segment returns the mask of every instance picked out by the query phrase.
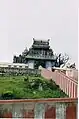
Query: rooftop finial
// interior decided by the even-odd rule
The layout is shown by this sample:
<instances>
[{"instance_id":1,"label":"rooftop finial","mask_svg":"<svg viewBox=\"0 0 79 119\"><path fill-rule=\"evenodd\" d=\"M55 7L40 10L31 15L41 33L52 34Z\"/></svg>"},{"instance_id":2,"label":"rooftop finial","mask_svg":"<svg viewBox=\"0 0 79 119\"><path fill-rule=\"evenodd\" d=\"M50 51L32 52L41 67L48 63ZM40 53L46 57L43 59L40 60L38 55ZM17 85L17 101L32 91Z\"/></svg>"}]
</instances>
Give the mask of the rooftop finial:
<instances>
[{"instance_id":1,"label":"rooftop finial","mask_svg":"<svg viewBox=\"0 0 79 119\"><path fill-rule=\"evenodd\" d=\"M48 39L48 43L50 40L51 39Z\"/></svg>"},{"instance_id":2,"label":"rooftop finial","mask_svg":"<svg viewBox=\"0 0 79 119\"><path fill-rule=\"evenodd\" d=\"M33 42L35 39L36 38L33 38Z\"/></svg>"}]
</instances>

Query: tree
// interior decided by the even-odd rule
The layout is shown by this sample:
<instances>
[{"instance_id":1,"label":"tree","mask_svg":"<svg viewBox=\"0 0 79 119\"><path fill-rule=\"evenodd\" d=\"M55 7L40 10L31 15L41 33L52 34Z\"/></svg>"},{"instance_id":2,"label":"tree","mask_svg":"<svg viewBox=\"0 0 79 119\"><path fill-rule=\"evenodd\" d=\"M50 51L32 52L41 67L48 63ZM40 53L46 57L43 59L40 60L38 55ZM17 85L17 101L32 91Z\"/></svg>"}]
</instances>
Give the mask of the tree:
<instances>
[{"instance_id":1,"label":"tree","mask_svg":"<svg viewBox=\"0 0 79 119\"><path fill-rule=\"evenodd\" d=\"M59 55L58 53L56 64L57 67L61 67L59 66L64 67L67 62L68 62L69 58L69 56L67 54L63 55L60 53Z\"/></svg>"},{"instance_id":2,"label":"tree","mask_svg":"<svg viewBox=\"0 0 79 119\"><path fill-rule=\"evenodd\" d=\"M73 64L71 64L68 66L66 67L69 68L76 69L76 66L74 62Z\"/></svg>"}]
</instances>

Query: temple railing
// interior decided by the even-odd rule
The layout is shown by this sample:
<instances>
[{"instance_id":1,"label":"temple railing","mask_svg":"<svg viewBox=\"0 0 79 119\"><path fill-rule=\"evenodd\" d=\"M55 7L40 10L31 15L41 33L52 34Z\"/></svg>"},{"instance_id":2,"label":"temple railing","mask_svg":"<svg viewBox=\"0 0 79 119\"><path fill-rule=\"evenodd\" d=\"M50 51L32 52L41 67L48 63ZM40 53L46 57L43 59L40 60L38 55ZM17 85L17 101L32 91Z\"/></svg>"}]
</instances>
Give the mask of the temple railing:
<instances>
[{"instance_id":1,"label":"temple railing","mask_svg":"<svg viewBox=\"0 0 79 119\"><path fill-rule=\"evenodd\" d=\"M49 79L51 79L55 81L57 85L59 85L62 91L63 90L69 97L74 98L78 97L77 89L78 87L78 81L74 79L76 78L71 78L66 76L64 73L57 71L55 71L53 72L46 69L44 69L41 71L41 75L46 78Z\"/></svg>"},{"instance_id":2,"label":"temple railing","mask_svg":"<svg viewBox=\"0 0 79 119\"><path fill-rule=\"evenodd\" d=\"M19 118L23 119L23 118L27 119L31 118L32 119L77 119L77 107L78 99L76 98L54 98L52 99L30 99L26 100L28 99L14 100L0 100L0 118Z\"/></svg>"}]
</instances>

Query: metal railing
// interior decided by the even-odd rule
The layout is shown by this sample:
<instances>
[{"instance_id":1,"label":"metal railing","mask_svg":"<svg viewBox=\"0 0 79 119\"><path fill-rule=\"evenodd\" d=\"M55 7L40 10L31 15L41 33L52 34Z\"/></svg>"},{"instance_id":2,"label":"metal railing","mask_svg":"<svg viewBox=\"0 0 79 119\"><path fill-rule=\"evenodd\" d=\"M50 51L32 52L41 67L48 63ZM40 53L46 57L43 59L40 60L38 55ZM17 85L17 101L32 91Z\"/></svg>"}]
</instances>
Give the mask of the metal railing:
<instances>
[{"instance_id":1,"label":"metal railing","mask_svg":"<svg viewBox=\"0 0 79 119\"><path fill-rule=\"evenodd\" d=\"M68 95L70 96L68 97L74 98L78 97L77 89L78 87L78 81L74 79L76 78L71 78L66 76L64 73L56 71L53 72L46 69L44 69L41 71L41 75L46 78L49 79L51 79L55 81L57 85L59 85L61 89L62 90Z\"/></svg>"}]
</instances>

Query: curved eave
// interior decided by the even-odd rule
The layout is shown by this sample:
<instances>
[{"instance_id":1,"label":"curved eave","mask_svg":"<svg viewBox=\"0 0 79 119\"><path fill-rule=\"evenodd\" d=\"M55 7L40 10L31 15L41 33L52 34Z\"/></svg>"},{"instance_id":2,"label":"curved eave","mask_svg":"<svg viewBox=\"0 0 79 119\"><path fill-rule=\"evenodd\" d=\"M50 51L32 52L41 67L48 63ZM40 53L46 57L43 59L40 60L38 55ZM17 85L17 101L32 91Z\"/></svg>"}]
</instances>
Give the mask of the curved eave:
<instances>
[{"instance_id":1,"label":"curved eave","mask_svg":"<svg viewBox=\"0 0 79 119\"><path fill-rule=\"evenodd\" d=\"M49 49L50 47L51 46L46 46L42 45L38 46L40 45L32 45L32 48L36 49L40 48L38 49Z\"/></svg>"},{"instance_id":2,"label":"curved eave","mask_svg":"<svg viewBox=\"0 0 79 119\"><path fill-rule=\"evenodd\" d=\"M45 60L49 60L52 61L57 59L53 57L52 58L40 57L38 57L26 56L26 59L32 59Z\"/></svg>"}]
</instances>

